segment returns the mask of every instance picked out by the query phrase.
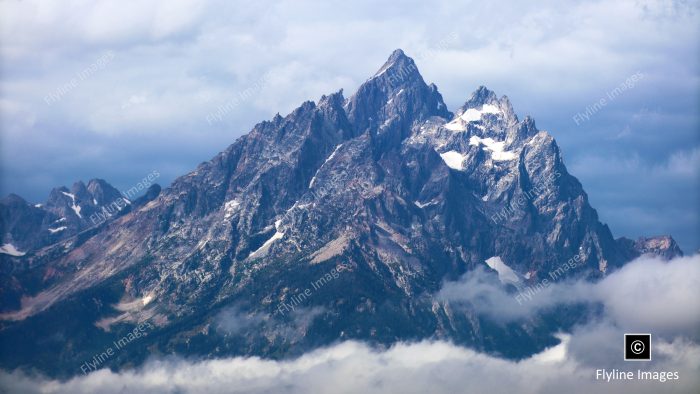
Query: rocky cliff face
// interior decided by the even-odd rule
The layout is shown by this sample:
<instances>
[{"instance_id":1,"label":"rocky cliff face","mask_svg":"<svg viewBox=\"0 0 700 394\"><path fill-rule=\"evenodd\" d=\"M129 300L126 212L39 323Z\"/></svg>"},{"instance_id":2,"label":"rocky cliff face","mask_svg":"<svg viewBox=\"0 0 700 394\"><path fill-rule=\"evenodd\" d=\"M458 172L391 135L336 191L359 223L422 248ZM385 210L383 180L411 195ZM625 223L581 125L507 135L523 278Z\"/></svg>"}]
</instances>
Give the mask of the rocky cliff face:
<instances>
[{"instance_id":1,"label":"rocky cliff face","mask_svg":"<svg viewBox=\"0 0 700 394\"><path fill-rule=\"evenodd\" d=\"M109 200L115 192L98 181L53 191L44 209L34 208L12 195L1 203L4 240L27 250L25 256L0 255L3 271L2 345L16 349L19 356L2 360L3 367L32 366L61 376L77 373L82 362L140 323L149 322L153 330L134 347L111 358L106 366L132 365L152 353L214 356L236 354L284 357L342 339L360 339L379 344L423 338L444 338L510 357L522 357L553 343L552 331L570 317L565 314L505 326L469 310L457 312L434 296L445 280L454 280L479 266L519 283L534 283L571 257L580 256L583 268L572 275L596 279L649 249L668 258L681 253L670 237L640 241L614 240L608 227L600 222L579 181L567 172L555 140L529 117L519 120L507 99L480 86L454 114L447 109L436 86L425 84L413 60L399 50L348 99L338 92L304 104L288 115L260 123L221 153L161 191L156 190L100 226L88 227L83 221L101 201ZM57 239L36 236L64 217L67 236Z\"/></svg>"},{"instance_id":2,"label":"rocky cliff face","mask_svg":"<svg viewBox=\"0 0 700 394\"><path fill-rule=\"evenodd\" d=\"M82 182L77 182L69 189L64 186L52 190L47 201L43 204L31 205L19 196L12 195L0 200L0 233L3 245L10 245L21 254L38 249L75 235L83 230L93 227L111 218L131 202L123 198L121 193L102 179L92 179L86 185Z\"/></svg>"}]
</instances>

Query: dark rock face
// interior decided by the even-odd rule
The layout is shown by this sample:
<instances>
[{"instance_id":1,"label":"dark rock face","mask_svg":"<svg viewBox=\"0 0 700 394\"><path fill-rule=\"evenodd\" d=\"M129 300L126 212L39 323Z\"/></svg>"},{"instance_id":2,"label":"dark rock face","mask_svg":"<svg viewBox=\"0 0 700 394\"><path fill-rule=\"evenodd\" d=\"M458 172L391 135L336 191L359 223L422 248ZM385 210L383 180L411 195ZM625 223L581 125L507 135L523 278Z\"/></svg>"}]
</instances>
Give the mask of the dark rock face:
<instances>
[{"instance_id":1,"label":"dark rock face","mask_svg":"<svg viewBox=\"0 0 700 394\"><path fill-rule=\"evenodd\" d=\"M480 86L454 115L448 111L435 85L426 85L412 60L399 50L347 100L341 91L304 104L286 116L262 122L221 153L161 191L159 186L100 226L86 227L84 221L99 204L113 197L113 191L99 181L53 190L43 211L12 195L0 204L4 238L34 251L24 257L3 256L3 295L1 345L16 348L20 356L1 359L3 367L32 366L56 375L75 375L84 361L140 323L147 322L155 327L139 345L110 359L107 365L116 366L138 363L150 352L213 356L238 354L285 357L342 339L359 339L385 345L400 340L447 338L476 348L514 358L526 356L554 342L551 334L572 312L505 326L470 311L458 311L433 296L444 283L498 258L522 281L535 281L577 254L584 267L572 275L596 279L639 255L641 248L652 249L668 259L681 253L672 238L615 242L608 227L600 222L578 180L568 173L555 140L530 118L518 120L508 100ZM24 232L41 228L62 217L73 236L51 241L34 241ZM18 217L32 218L20 227ZM15 266L28 268L19 274Z\"/></svg>"},{"instance_id":2,"label":"dark rock face","mask_svg":"<svg viewBox=\"0 0 700 394\"><path fill-rule=\"evenodd\" d=\"M42 204L31 205L18 196L12 195L0 200L0 235L4 244L11 244L22 253L34 251L68 238L109 219L113 215L105 214L107 206L116 214L120 209L110 207L116 202L123 199L120 192L105 181L100 179L93 179L88 182L87 186L82 182L77 182L69 189L63 186L52 190L46 203ZM97 220L97 213L101 214L105 219ZM125 202L121 206L129 205Z\"/></svg>"},{"instance_id":3,"label":"dark rock face","mask_svg":"<svg viewBox=\"0 0 700 394\"><path fill-rule=\"evenodd\" d=\"M132 202L127 199L115 188L102 179L92 179L86 185L82 182L76 182L71 189L60 187L52 190L46 203L31 205L19 196L12 195L0 200L0 231L3 248L0 254L0 270L3 274L3 281L9 284L0 288L0 312L19 308L21 298L49 286L75 272L76 267L52 267L51 263L80 246L84 242L96 234L107 223L130 212L132 207L139 207L156 198L160 192L160 187L156 184L151 186L144 195Z\"/></svg>"},{"instance_id":4,"label":"dark rock face","mask_svg":"<svg viewBox=\"0 0 700 394\"><path fill-rule=\"evenodd\" d=\"M669 236L657 236L655 237L640 237L635 241L622 237L616 240L618 246L625 254L627 262L642 255L658 256L664 259L668 260L674 257L683 256L683 253L679 246L673 238Z\"/></svg>"},{"instance_id":5,"label":"dark rock face","mask_svg":"<svg viewBox=\"0 0 700 394\"><path fill-rule=\"evenodd\" d=\"M17 195L11 194L0 201L0 232L3 234L2 245L12 244L20 253L36 246L49 243L51 234L47 229L59 219L56 215L40 207L31 205L26 201Z\"/></svg>"}]
</instances>

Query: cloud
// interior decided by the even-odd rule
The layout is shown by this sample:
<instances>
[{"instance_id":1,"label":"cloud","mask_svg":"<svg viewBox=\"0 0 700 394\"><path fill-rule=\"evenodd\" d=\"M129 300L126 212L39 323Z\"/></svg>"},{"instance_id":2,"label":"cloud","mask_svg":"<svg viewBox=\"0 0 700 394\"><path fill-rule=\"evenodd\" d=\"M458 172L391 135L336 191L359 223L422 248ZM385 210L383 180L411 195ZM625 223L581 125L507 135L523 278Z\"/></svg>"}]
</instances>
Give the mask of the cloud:
<instances>
[{"instance_id":1,"label":"cloud","mask_svg":"<svg viewBox=\"0 0 700 394\"><path fill-rule=\"evenodd\" d=\"M234 306L225 309L216 316L215 321L215 328L218 334L224 336L238 336L245 337L248 331L262 329L267 332L275 332L275 335L282 337L286 341L291 342L301 340L310 326L316 318L324 314L327 311L322 307L318 306L312 307L299 307L294 309L290 312L279 312L284 310L279 308L273 315L255 312L250 313L244 311L238 306Z\"/></svg>"},{"instance_id":2,"label":"cloud","mask_svg":"<svg viewBox=\"0 0 700 394\"><path fill-rule=\"evenodd\" d=\"M573 338L562 335L563 343L530 358L517 362L501 359L443 342L423 342L408 344L398 344L384 351L377 351L361 343L350 341L312 352L293 360L275 361L256 358L235 358L194 362L178 359L150 361L141 369L116 373L105 369L63 382L42 380L19 373L0 372L0 386L17 393L161 393L165 392L178 393L385 393L391 392L412 393L497 392L530 393L587 393L604 391L610 393L638 392L643 393L689 393L700 386L700 348L694 344L675 342L659 342L654 349L662 361L643 366L643 370L678 371L681 379L677 381L604 383L595 379L595 369L610 367L610 362L591 366L581 364L570 350ZM635 370L640 365L628 363L623 370ZM619 344L614 356L621 359ZM589 351L600 347L597 343Z\"/></svg>"},{"instance_id":3,"label":"cloud","mask_svg":"<svg viewBox=\"0 0 700 394\"><path fill-rule=\"evenodd\" d=\"M465 304L480 313L502 322L520 321L534 317L556 306L577 304L602 305L603 313L600 319L615 327L643 332L650 332L670 338L680 336L700 340L700 254L687 257L681 257L666 261L654 256L645 255L627 264L598 282L591 282L562 277L555 281L546 276L535 283L528 283L516 291L508 290L499 284L494 273L482 268L464 274L458 281L446 282L438 293L437 298L453 305Z\"/></svg>"},{"instance_id":4,"label":"cloud","mask_svg":"<svg viewBox=\"0 0 700 394\"><path fill-rule=\"evenodd\" d=\"M689 150L678 151L673 153L669 159L668 163L660 167L655 168L655 172L656 172L663 176L678 176L683 177L686 179L693 179L697 180L700 176L700 148L696 147Z\"/></svg>"},{"instance_id":5,"label":"cloud","mask_svg":"<svg viewBox=\"0 0 700 394\"><path fill-rule=\"evenodd\" d=\"M567 163L570 172L579 178L588 192L591 203L599 212L602 221L610 223L614 236L626 236L634 239L641 235L672 234L686 253L692 253L700 247L700 221L698 201L700 201L700 147L685 146L671 151L661 157L654 158L659 152L603 152L597 151L581 152Z\"/></svg>"},{"instance_id":6,"label":"cloud","mask_svg":"<svg viewBox=\"0 0 700 394\"><path fill-rule=\"evenodd\" d=\"M665 262L649 257L637 259L595 284L584 282L557 283L525 305L507 304L512 295L496 291L501 285L492 281L488 272L478 270L467 276L477 276L476 282L465 279L445 285L439 297L456 301L471 300L475 306L485 301L485 307L513 318L519 318L553 305L575 302L600 302L603 306L603 314L558 335L561 343L521 361L510 361L441 341L423 341L415 343L398 343L385 350L378 350L360 342L348 341L312 351L294 359L276 361L252 357L237 357L203 361L178 358L153 358L139 368L115 372L105 369L61 382L22 372L0 372L0 387L14 393L157 393L166 392L189 393L205 392L218 393L382 393L391 392L414 393L494 392L533 393L588 393L592 392L691 393L700 388L700 348L697 337L700 327L700 255ZM652 361L641 364L622 361L622 342L624 332L652 332ZM604 382L596 379L596 369L631 371L677 371L681 379L662 383L646 381ZM238 332L264 322L269 317L251 316L236 309L224 311L218 319L220 328ZM309 310L301 314L307 317L291 319L304 324L321 312ZM516 313L515 306L526 312Z\"/></svg>"},{"instance_id":7,"label":"cloud","mask_svg":"<svg viewBox=\"0 0 700 394\"><path fill-rule=\"evenodd\" d=\"M261 324L265 321L267 315L259 313L246 313L235 307L231 307L224 310L216 316L216 330L224 334L240 334L252 329Z\"/></svg>"},{"instance_id":8,"label":"cloud","mask_svg":"<svg viewBox=\"0 0 700 394\"><path fill-rule=\"evenodd\" d=\"M700 254L688 257L677 258L667 262L655 258L643 257L625 266L610 275L593 287L591 295L597 298L605 307L607 316L623 328L654 332L660 335L686 335L700 339Z\"/></svg>"},{"instance_id":9,"label":"cloud","mask_svg":"<svg viewBox=\"0 0 700 394\"><path fill-rule=\"evenodd\" d=\"M472 308L479 314L488 316L500 322L514 321L529 318L544 309L549 308L563 301L551 298L553 294L558 288L554 287L542 290L546 293L524 303L515 299L516 293L512 293L499 284L497 276L482 267L477 267L476 269L465 274L457 281L445 283L436 296L439 301L448 302L451 306Z\"/></svg>"}]
</instances>

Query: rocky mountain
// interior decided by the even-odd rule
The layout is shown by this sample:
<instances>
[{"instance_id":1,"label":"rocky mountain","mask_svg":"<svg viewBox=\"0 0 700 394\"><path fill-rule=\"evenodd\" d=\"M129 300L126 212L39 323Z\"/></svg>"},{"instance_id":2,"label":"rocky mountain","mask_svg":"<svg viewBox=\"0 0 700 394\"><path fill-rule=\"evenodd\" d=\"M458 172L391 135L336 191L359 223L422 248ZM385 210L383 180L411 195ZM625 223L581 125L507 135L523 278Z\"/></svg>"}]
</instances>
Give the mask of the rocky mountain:
<instances>
[{"instance_id":1,"label":"rocky mountain","mask_svg":"<svg viewBox=\"0 0 700 394\"><path fill-rule=\"evenodd\" d=\"M105 181L100 179L92 179L85 185L82 181L76 182L70 190L64 186L53 189L50 193L47 201L43 204L32 205L17 195L12 195L0 200L0 231L3 245L9 245L20 254L52 244L72 236L103 221L96 218L98 212L109 218L113 214L103 214L116 201L122 202L121 193ZM123 206L127 205L128 200L124 200ZM115 209L113 213L117 213L120 209Z\"/></svg>"},{"instance_id":2,"label":"rocky mountain","mask_svg":"<svg viewBox=\"0 0 700 394\"><path fill-rule=\"evenodd\" d=\"M635 241L623 237L616 239L619 248L625 253L626 261L631 260L645 254L649 254L659 256L670 261L671 258L684 255L676 241L670 236L657 236L655 237L640 237Z\"/></svg>"},{"instance_id":3,"label":"rocky mountain","mask_svg":"<svg viewBox=\"0 0 700 394\"><path fill-rule=\"evenodd\" d=\"M91 228L80 221L115 193L103 183L75 184L71 190L56 188L43 208L32 207L15 195L4 199L1 206L3 240L25 251L24 255L1 254L3 299L0 328L0 345L16 350L0 361L3 368L30 367L55 375L69 376L115 341L147 323L148 333L132 345L100 362L100 366L121 367L137 364L150 354L178 354L211 357L231 355L291 356L338 340L359 339L379 345L426 338L443 338L506 357L521 358L554 343L553 332L581 317L567 309L517 323L502 324L468 309L456 308L434 296L444 283L480 267L512 282L534 284L573 256L579 256L583 268L570 275L596 280L642 253L655 253L668 258L682 253L671 237L617 241L590 205L580 182L567 171L555 140L529 117L519 120L508 99L480 86L454 114L448 110L436 86L425 84L413 60L399 50L347 100L341 91L322 97L318 103L306 102L286 116L260 123L221 153L164 189L155 190L114 218ZM66 235L59 240L39 236L65 217Z\"/></svg>"}]
</instances>

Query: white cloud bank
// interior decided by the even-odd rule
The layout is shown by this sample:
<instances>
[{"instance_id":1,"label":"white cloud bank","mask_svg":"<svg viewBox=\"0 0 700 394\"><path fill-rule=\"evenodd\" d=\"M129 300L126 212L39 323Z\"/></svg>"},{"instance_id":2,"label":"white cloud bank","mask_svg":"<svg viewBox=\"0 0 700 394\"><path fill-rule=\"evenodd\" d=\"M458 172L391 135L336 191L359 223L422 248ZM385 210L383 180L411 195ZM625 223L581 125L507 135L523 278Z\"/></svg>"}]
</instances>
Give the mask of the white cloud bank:
<instances>
[{"instance_id":1,"label":"white cloud bank","mask_svg":"<svg viewBox=\"0 0 700 394\"><path fill-rule=\"evenodd\" d=\"M254 358L237 358L189 363L185 361L153 362L136 371L117 373L103 370L62 383L55 381L37 381L18 374L9 375L1 373L2 385L12 393L218 393L454 393L460 392L527 393L587 393L598 392L621 393L627 392L648 393L689 393L700 386L699 347L685 343L666 343L656 346L655 351L666 359L650 367L636 363L627 366L631 371L639 367L645 370L678 371L681 380L660 382L603 382L595 380L595 369L606 365L586 366L569 356L566 341L558 346L520 362L508 361L442 342L424 342L412 344L399 344L385 351L375 351L359 342L348 342L310 353L292 361L279 362Z\"/></svg>"},{"instance_id":2,"label":"white cloud bank","mask_svg":"<svg viewBox=\"0 0 700 394\"><path fill-rule=\"evenodd\" d=\"M455 303L467 303L479 312L501 321L510 322L529 318L549 308L577 303L600 303L604 308L605 316L620 327L654 332L660 335L692 335L697 339L700 332L700 255L677 258L670 261L664 261L656 257L647 255L639 258L596 283L571 280L574 275L561 277L553 283L550 278L548 286L539 286L535 283L530 283L515 293L509 293L502 287L498 285L494 275L481 269L466 274L458 281L445 283L439 294L439 298Z\"/></svg>"},{"instance_id":3,"label":"white cloud bank","mask_svg":"<svg viewBox=\"0 0 700 394\"><path fill-rule=\"evenodd\" d=\"M119 373L103 370L62 382L13 373L0 372L0 388L13 393L201 393L454 393L459 392L482 393L598 393L697 393L700 388L700 347L692 334L700 332L699 302L700 255L664 262L651 258L640 258L595 285L569 283L558 286L550 296L561 296L565 287L572 292L562 302L570 302L578 297L589 297L604 304L604 314L600 319L574 328L570 334L560 334L561 344L521 361L509 361L444 342L400 343L386 350L375 350L362 343L350 341L314 351L294 360L278 361L242 357L205 361L191 361L179 359L152 360L140 368ZM653 337L651 362L631 363L622 361L622 334L627 330L651 330ZM678 371L680 379L663 383L646 381L604 382L596 379L596 370L601 368L636 371Z\"/></svg>"}]
</instances>

